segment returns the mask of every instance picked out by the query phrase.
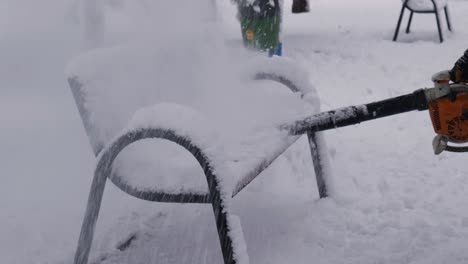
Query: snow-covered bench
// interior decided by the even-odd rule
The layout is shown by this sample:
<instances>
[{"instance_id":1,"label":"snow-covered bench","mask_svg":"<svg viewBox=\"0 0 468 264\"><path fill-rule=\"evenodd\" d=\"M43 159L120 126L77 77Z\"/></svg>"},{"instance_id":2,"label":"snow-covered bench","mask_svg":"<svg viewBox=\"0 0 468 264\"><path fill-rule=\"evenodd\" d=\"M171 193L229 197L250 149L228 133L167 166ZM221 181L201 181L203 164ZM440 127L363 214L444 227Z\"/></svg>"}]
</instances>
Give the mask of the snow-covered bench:
<instances>
[{"instance_id":1,"label":"snow-covered bench","mask_svg":"<svg viewBox=\"0 0 468 264\"><path fill-rule=\"evenodd\" d=\"M443 42L443 37L440 19L440 11L443 9L445 13L446 20L448 29L451 31L451 26L448 9L448 0L402 0L402 6L397 25L396 29L394 34L393 41L396 41L397 39L405 9L407 9L410 11L410 15L405 33L409 33L414 13L419 13L428 14L432 13L435 14L439 36L440 42Z\"/></svg>"},{"instance_id":2,"label":"snow-covered bench","mask_svg":"<svg viewBox=\"0 0 468 264\"><path fill-rule=\"evenodd\" d=\"M91 51L74 59L67 69L68 80L92 147L98 158L75 258L75 264L87 263L107 177L123 191L135 197L148 201L182 203L212 203L225 264L248 262L240 222L230 213L229 201L299 138L279 128L283 124L297 120L319 111L319 100L305 73L292 62L283 58L248 58L238 51L234 56L216 46L197 45L193 43L193 47L204 47L201 51L151 43L145 43ZM323 142L317 134L310 132L308 136L320 197L325 197L327 193L325 172L326 156L322 151ZM192 165L194 157L206 177L208 187L196 177L197 168ZM188 151L193 157L184 152L174 151L174 145L166 142L175 143ZM134 143L145 139L159 139L140 143Z\"/></svg>"}]
</instances>

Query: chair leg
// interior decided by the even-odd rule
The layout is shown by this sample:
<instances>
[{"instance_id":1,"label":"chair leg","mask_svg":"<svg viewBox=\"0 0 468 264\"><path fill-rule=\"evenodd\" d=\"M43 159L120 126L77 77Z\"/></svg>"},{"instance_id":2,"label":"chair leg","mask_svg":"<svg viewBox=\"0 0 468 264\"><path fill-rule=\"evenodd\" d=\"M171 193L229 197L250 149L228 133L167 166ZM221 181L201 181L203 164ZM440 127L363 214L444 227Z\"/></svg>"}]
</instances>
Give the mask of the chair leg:
<instances>
[{"instance_id":1,"label":"chair leg","mask_svg":"<svg viewBox=\"0 0 468 264\"><path fill-rule=\"evenodd\" d=\"M401 10L397 25L396 29L394 34L393 41L396 41L397 39L400 28L400 27L404 13L405 7L405 5L403 5Z\"/></svg>"},{"instance_id":2,"label":"chair leg","mask_svg":"<svg viewBox=\"0 0 468 264\"><path fill-rule=\"evenodd\" d=\"M449 31L452 31L451 23L450 21L448 7L447 5L444 9L445 14L446 18L447 24Z\"/></svg>"},{"instance_id":3,"label":"chair leg","mask_svg":"<svg viewBox=\"0 0 468 264\"><path fill-rule=\"evenodd\" d=\"M234 256L233 240L229 232L229 231L232 226L229 226L228 219L228 213L224 205L225 201L221 197L219 190L214 190L214 191L210 189L211 194L212 198L212 205L219 237L221 248L222 253L224 261L224 264L236 264L237 262ZM215 186L214 184L210 186ZM231 225L234 223L230 223Z\"/></svg>"},{"instance_id":4,"label":"chair leg","mask_svg":"<svg viewBox=\"0 0 468 264\"><path fill-rule=\"evenodd\" d=\"M439 12L437 9L435 12L437 24L438 30L440 41L442 43L444 41L442 33L441 25L440 23Z\"/></svg>"},{"instance_id":5,"label":"chair leg","mask_svg":"<svg viewBox=\"0 0 468 264\"><path fill-rule=\"evenodd\" d=\"M410 33L410 27L412 22L413 14L415 12L411 11L407 26L406 31L407 34Z\"/></svg>"},{"instance_id":6,"label":"chair leg","mask_svg":"<svg viewBox=\"0 0 468 264\"><path fill-rule=\"evenodd\" d=\"M321 153L324 144L321 138L317 133L308 130L307 134L313 163L319 195L320 198L324 198L328 197L328 189L326 183L325 176L325 172L323 166L324 158Z\"/></svg>"}]
</instances>

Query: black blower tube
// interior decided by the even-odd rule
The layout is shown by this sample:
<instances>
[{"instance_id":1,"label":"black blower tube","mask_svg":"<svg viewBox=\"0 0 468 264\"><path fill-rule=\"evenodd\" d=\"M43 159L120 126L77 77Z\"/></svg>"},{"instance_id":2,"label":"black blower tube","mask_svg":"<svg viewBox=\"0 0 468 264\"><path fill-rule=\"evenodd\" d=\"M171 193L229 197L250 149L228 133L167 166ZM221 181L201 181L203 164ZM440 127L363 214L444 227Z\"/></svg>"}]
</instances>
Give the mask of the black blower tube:
<instances>
[{"instance_id":1,"label":"black blower tube","mask_svg":"<svg viewBox=\"0 0 468 264\"><path fill-rule=\"evenodd\" d=\"M398 114L416 110L422 111L428 109L427 101L424 90L420 89L410 94L400 96L384 100L363 105L346 107L316 114L288 125L283 126L283 128L287 129L291 135L300 135L309 131L316 132L341 127L358 124L362 122Z\"/></svg>"}]
</instances>

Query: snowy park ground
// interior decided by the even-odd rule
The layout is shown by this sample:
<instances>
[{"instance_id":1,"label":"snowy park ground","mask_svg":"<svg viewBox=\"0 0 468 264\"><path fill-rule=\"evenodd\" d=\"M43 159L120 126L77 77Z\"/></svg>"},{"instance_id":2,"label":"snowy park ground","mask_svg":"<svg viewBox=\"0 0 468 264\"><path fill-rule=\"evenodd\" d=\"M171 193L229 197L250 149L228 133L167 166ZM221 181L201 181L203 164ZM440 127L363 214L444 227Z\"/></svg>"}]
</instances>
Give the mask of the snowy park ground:
<instances>
[{"instance_id":1,"label":"snowy park ground","mask_svg":"<svg viewBox=\"0 0 468 264\"><path fill-rule=\"evenodd\" d=\"M431 140L434 135L427 112L415 112L325 132L335 185L335 197L318 201L312 170L304 140L279 160L233 201L235 210L241 219L251 263L370 263L468 263L468 180L465 166L467 157L462 154L443 153L440 157L432 154ZM94 158L63 72L67 63L81 48L80 34L76 25L64 18L69 6L65 0L1 0L0 8L0 264L70 263L75 249L93 171ZM400 0L367 0L345 1L311 0L311 13L296 16L289 13L290 1L286 1L282 39L285 56L295 59L308 70L312 82L320 94L323 110L378 100L411 92L416 89L431 86L430 78L433 73L449 68L468 46L468 1L450 1L453 33L444 30L446 41L439 45L434 15L415 15L411 35L400 33L399 43L391 41L400 9ZM137 201L108 184L92 254L92 261L107 255L106 263L222 263L210 206L170 205ZM220 23L225 27L227 38L237 41L240 37L233 6L226 0L218 5ZM134 231L141 237L127 252L121 253L114 249L116 243Z\"/></svg>"}]
</instances>

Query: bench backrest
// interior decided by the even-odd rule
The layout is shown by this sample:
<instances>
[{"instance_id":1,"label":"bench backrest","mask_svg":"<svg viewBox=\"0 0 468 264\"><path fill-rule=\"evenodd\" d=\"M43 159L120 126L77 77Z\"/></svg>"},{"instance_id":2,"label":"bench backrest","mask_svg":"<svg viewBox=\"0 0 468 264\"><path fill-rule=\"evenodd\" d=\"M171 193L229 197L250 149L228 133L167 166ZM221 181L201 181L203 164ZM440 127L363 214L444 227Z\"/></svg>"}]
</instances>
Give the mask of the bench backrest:
<instances>
[{"instance_id":1,"label":"bench backrest","mask_svg":"<svg viewBox=\"0 0 468 264\"><path fill-rule=\"evenodd\" d=\"M206 46L202 49L191 48L185 44L179 45L180 49L169 44L156 46L149 43L142 45L135 45L91 51L75 59L69 66L67 72L74 96L79 108L94 150L96 153L123 128L133 115L137 109L155 104L159 102L170 102L193 106L202 102L204 97L209 94L207 90L214 86L222 90L222 79L226 80L224 87L228 84L233 84L233 78L226 72L213 66L219 64L219 58L213 57ZM195 45L192 41L191 45Z\"/></svg>"},{"instance_id":2,"label":"bench backrest","mask_svg":"<svg viewBox=\"0 0 468 264\"><path fill-rule=\"evenodd\" d=\"M203 39L192 38L189 46L185 42L173 43L149 43L91 51L75 59L68 67L68 76L71 87L93 149L96 154L125 127L137 110L161 102L177 103L191 107L207 115L216 122L233 125L228 130L238 129L241 123L247 125L260 121L252 119L253 112L264 111L266 116L276 106L268 105L280 103L272 95L256 89L259 83L252 81L257 72L267 72L285 76L296 84L305 93L312 91L306 74L288 60L279 58L269 59L263 54L258 54L252 59L252 54L243 50L229 49L219 43L208 42ZM298 96L284 88L280 100L286 102L290 99L293 109ZM314 112L318 110L319 104L315 97L311 95L315 108ZM271 118L281 119L281 113L271 112ZM227 118L232 119L229 124L223 121ZM265 96L272 100L266 100Z\"/></svg>"}]
</instances>

